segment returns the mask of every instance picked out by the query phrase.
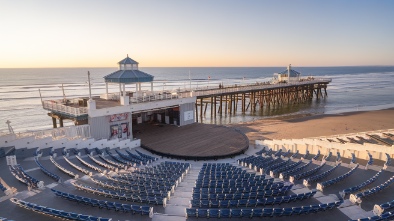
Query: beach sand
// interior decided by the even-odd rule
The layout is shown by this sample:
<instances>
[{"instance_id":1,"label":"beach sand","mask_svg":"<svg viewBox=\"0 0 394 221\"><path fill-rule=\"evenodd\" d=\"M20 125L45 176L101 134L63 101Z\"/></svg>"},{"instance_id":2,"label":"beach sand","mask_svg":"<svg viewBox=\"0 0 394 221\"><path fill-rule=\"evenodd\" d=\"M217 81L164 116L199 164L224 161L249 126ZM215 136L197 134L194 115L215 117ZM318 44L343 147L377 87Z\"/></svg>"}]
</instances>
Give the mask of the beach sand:
<instances>
[{"instance_id":1,"label":"beach sand","mask_svg":"<svg viewBox=\"0 0 394 221\"><path fill-rule=\"evenodd\" d=\"M305 115L297 115L258 120L254 121L231 125L231 126L239 129L247 135L251 142L251 144L254 144L254 140L273 139L298 139L311 137L326 136L362 132L386 129L394 129L394 109L362 112L352 112L340 114Z\"/></svg>"}]
</instances>

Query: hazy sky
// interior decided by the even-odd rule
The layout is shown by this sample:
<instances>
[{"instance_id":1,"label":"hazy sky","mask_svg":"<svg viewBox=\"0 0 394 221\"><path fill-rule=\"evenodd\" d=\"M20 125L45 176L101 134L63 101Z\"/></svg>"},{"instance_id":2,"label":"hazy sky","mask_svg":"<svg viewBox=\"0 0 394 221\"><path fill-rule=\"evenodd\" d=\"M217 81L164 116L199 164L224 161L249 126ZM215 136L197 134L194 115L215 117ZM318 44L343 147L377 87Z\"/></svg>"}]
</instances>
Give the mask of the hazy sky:
<instances>
[{"instance_id":1,"label":"hazy sky","mask_svg":"<svg viewBox=\"0 0 394 221\"><path fill-rule=\"evenodd\" d=\"M256 0L144 0L138 1L126 0L122 1L82 0L44 0L8 1L0 0L0 68L47 67L116 67L118 62L128 55L145 67L238 66L285 66L290 63L295 66L390 65L394 65L394 1L390 0L329 0L325 1L311 0L274 0L270 1Z\"/></svg>"}]
</instances>

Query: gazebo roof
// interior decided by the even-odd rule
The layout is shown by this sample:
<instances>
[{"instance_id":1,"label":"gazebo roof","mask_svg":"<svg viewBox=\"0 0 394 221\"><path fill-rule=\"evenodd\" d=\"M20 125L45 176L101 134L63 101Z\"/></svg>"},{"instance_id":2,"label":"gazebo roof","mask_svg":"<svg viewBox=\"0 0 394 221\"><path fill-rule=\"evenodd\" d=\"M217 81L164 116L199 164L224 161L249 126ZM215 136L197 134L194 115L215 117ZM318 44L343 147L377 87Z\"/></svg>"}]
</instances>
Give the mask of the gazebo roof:
<instances>
[{"instance_id":1,"label":"gazebo roof","mask_svg":"<svg viewBox=\"0 0 394 221\"><path fill-rule=\"evenodd\" d=\"M301 75L300 73L292 69L290 69L290 76L288 77L297 77ZM287 69L283 71L278 73L278 74L282 75L283 74L287 74L289 73L288 69Z\"/></svg>"},{"instance_id":2,"label":"gazebo roof","mask_svg":"<svg viewBox=\"0 0 394 221\"><path fill-rule=\"evenodd\" d=\"M154 76L138 70L119 70L117 71L112 73L104 77L105 81L105 82L116 83L135 83L148 82L152 82L154 77Z\"/></svg>"},{"instance_id":3,"label":"gazebo roof","mask_svg":"<svg viewBox=\"0 0 394 221\"><path fill-rule=\"evenodd\" d=\"M128 54L127 57L124 59L118 62L118 64L139 64L139 63L132 59L128 57Z\"/></svg>"}]
</instances>

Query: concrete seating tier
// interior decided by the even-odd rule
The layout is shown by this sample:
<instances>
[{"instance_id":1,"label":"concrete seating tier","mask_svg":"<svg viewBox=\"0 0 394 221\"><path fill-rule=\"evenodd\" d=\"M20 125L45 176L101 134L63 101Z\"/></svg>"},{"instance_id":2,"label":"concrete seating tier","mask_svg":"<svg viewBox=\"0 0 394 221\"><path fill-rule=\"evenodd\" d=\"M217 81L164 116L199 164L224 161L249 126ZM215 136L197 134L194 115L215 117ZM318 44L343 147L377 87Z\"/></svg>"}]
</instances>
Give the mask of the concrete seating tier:
<instances>
[{"instance_id":1,"label":"concrete seating tier","mask_svg":"<svg viewBox=\"0 0 394 221\"><path fill-rule=\"evenodd\" d=\"M391 185L394 181L394 176L391 177L391 178L382 184L371 189L355 194L351 194L350 197L350 201L353 203L361 203L362 201L361 199L365 197L376 193L381 191Z\"/></svg>"},{"instance_id":2,"label":"concrete seating tier","mask_svg":"<svg viewBox=\"0 0 394 221\"><path fill-rule=\"evenodd\" d=\"M135 150L140 156L146 159L151 160L151 162L159 160L158 159L158 158L148 155L144 154L141 152L137 150Z\"/></svg>"},{"instance_id":3,"label":"concrete seating tier","mask_svg":"<svg viewBox=\"0 0 394 221\"><path fill-rule=\"evenodd\" d=\"M111 218L106 218L93 216L89 215L79 214L71 212L67 212L62 210L59 210L43 206L32 203L14 198L9 199L14 203L23 208L25 208L33 211L36 212L60 218L71 220L92 221L110 221L113 219Z\"/></svg>"},{"instance_id":4,"label":"concrete seating tier","mask_svg":"<svg viewBox=\"0 0 394 221\"><path fill-rule=\"evenodd\" d=\"M311 177L309 177L303 180L305 181L303 182L306 187L307 185L308 187L309 183L315 182L322 179L326 177L330 174L341 165L339 164L337 164L337 165L324 172Z\"/></svg>"},{"instance_id":5,"label":"concrete seating tier","mask_svg":"<svg viewBox=\"0 0 394 221\"><path fill-rule=\"evenodd\" d=\"M321 191L323 191L323 189L327 187L335 184L343 180L352 174L357 169L359 165L357 164L356 166L351 169L351 170L346 173L342 175L327 181L320 183L317 184L317 189Z\"/></svg>"},{"instance_id":6,"label":"concrete seating tier","mask_svg":"<svg viewBox=\"0 0 394 221\"><path fill-rule=\"evenodd\" d=\"M85 197L80 196L64 192L59 191L54 189L51 189L54 194L64 199L71 201L88 205L95 207L104 208L111 210L126 212L133 214L146 215L153 216L153 207L147 206L135 205L129 204L125 204L109 201L101 200Z\"/></svg>"},{"instance_id":7,"label":"concrete seating tier","mask_svg":"<svg viewBox=\"0 0 394 221\"><path fill-rule=\"evenodd\" d=\"M313 190L309 192L298 194L294 194L286 196L271 197L265 198L260 198L238 199L234 199L235 195L233 194L218 194L217 200L210 200L192 199L190 202L190 207L211 208L218 208L247 207L251 207L271 205L277 204L286 203L307 199L313 196L318 191Z\"/></svg>"},{"instance_id":8,"label":"concrete seating tier","mask_svg":"<svg viewBox=\"0 0 394 221\"><path fill-rule=\"evenodd\" d=\"M239 208L193 208L185 208L186 217L189 218L197 217L198 218L242 218L265 217L270 217L291 216L307 214L311 213L315 213L332 209L341 205L344 201L336 201L334 202L317 204L306 206L295 207L279 208L253 208L255 209L247 208L243 209Z\"/></svg>"},{"instance_id":9,"label":"concrete seating tier","mask_svg":"<svg viewBox=\"0 0 394 221\"><path fill-rule=\"evenodd\" d=\"M100 161L93 157L94 156L88 155L89 158L98 165L108 169L109 170L116 172L118 172L118 168L106 163Z\"/></svg>"},{"instance_id":10,"label":"concrete seating tier","mask_svg":"<svg viewBox=\"0 0 394 221\"><path fill-rule=\"evenodd\" d=\"M315 168L305 172L299 174L293 175L295 176L290 176L290 182L295 182L293 181L298 180L302 178L307 177L311 175L312 175L320 170L325 164L324 162L322 165L315 167Z\"/></svg>"},{"instance_id":11,"label":"concrete seating tier","mask_svg":"<svg viewBox=\"0 0 394 221\"><path fill-rule=\"evenodd\" d=\"M68 170L63 167L54 160L52 156L50 156L50 159L53 164L60 170L66 174L76 179L79 177L79 176L71 171Z\"/></svg>"},{"instance_id":12,"label":"concrete seating tier","mask_svg":"<svg viewBox=\"0 0 394 221\"><path fill-rule=\"evenodd\" d=\"M342 197L343 197L350 194L358 191L366 186L371 184L372 183L377 180L378 176L382 173L382 170L380 170L380 171L373 176L373 177L362 183L358 185L344 189L341 193Z\"/></svg>"},{"instance_id":13,"label":"concrete seating tier","mask_svg":"<svg viewBox=\"0 0 394 221\"><path fill-rule=\"evenodd\" d=\"M106 158L104 156L100 155L99 156L100 158L106 162L118 168L119 169L125 169L125 170L127 169L127 165L116 162Z\"/></svg>"},{"instance_id":14,"label":"concrete seating tier","mask_svg":"<svg viewBox=\"0 0 394 221\"><path fill-rule=\"evenodd\" d=\"M266 185L256 185L260 183L255 183L257 184L252 186L238 187L232 187L220 188L222 187L214 188L203 188L193 187L193 194L196 193L201 194L199 193L215 194L213 193L224 194L245 193L249 193L263 191L268 190L279 189L284 187L284 183L282 182L276 182L278 183L274 183Z\"/></svg>"},{"instance_id":15,"label":"concrete seating tier","mask_svg":"<svg viewBox=\"0 0 394 221\"><path fill-rule=\"evenodd\" d=\"M136 166L134 162L129 161L122 159L122 158L115 155L111 153L109 149L106 149L106 153L112 158L118 162L125 165L130 166L134 166L132 165Z\"/></svg>"},{"instance_id":16,"label":"concrete seating tier","mask_svg":"<svg viewBox=\"0 0 394 221\"><path fill-rule=\"evenodd\" d=\"M63 157L68 164L81 172L89 176L92 176L92 172L83 168L79 166L78 166L72 162L65 156L63 156Z\"/></svg>"},{"instance_id":17,"label":"concrete seating tier","mask_svg":"<svg viewBox=\"0 0 394 221\"><path fill-rule=\"evenodd\" d=\"M100 173L106 174L105 173L107 172L105 171L104 171L101 169L87 162L80 157L81 156L76 155L76 157L81 163L89 168L90 168Z\"/></svg>"},{"instance_id":18,"label":"concrete seating tier","mask_svg":"<svg viewBox=\"0 0 394 221\"><path fill-rule=\"evenodd\" d=\"M297 167L293 169L286 171L280 173L279 176L280 179L286 179L290 176L296 174L298 172L299 172L309 166L312 162L312 160L309 161L309 162L304 165L300 167Z\"/></svg>"},{"instance_id":19,"label":"concrete seating tier","mask_svg":"<svg viewBox=\"0 0 394 221\"><path fill-rule=\"evenodd\" d=\"M270 171L270 176L273 177L278 177L281 172L285 172L292 169L296 167L302 163L301 159L300 161L287 165L281 166L283 167L277 168L275 169Z\"/></svg>"},{"instance_id":20,"label":"concrete seating tier","mask_svg":"<svg viewBox=\"0 0 394 221\"><path fill-rule=\"evenodd\" d=\"M41 165L41 163L39 162L37 157L35 157L35 161L36 163L39 167L44 173L45 174L52 178L56 181L59 182L60 180L60 176L57 175L49 171Z\"/></svg>"},{"instance_id":21,"label":"concrete seating tier","mask_svg":"<svg viewBox=\"0 0 394 221\"><path fill-rule=\"evenodd\" d=\"M29 187L34 188L39 188L43 187L43 182L38 180L31 176L26 173L23 168L19 165L15 165L13 166L9 166L11 173L16 179L25 184Z\"/></svg>"},{"instance_id":22,"label":"concrete seating tier","mask_svg":"<svg viewBox=\"0 0 394 221\"><path fill-rule=\"evenodd\" d=\"M299 150L295 150L297 151L291 156L289 157L292 159L296 158L298 156L299 152Z\"/></svg>"},{"instance_id":23,"label":"concrete seating tier","mask_svg":"<svg viewBox=\"0 0 394 221\"><path fill-rule=\"evenodd\" d=\"M125 154L120 151L121 150L115 149L115 152L124 160L129 163L131 163L137 165L144 165L144 162L140 160L136 159L132 157L128 154Z\"/></svg>"}]
</instances>

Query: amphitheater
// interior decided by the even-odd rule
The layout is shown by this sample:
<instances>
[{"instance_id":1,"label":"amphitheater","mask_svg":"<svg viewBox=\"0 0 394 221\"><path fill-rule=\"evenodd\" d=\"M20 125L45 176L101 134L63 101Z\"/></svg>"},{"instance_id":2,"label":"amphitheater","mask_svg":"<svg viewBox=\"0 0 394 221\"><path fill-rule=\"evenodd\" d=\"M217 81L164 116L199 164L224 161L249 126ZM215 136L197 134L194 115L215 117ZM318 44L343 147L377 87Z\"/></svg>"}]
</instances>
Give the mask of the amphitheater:
<instances>
[{"instance_id":1,"label":"amphitheater","mask_svg":"<svg viewBox=\"0 0 394 221\"><path fill-rule=\"evenodd\" d=\"M41 139L46 139L47 144L56 141L52 138L40 138L36 136L7 138L0 141L8 146L0 149L0 190L0 220L102 220L150 220L155 221L212 220L243 220L247 219L258 220L394 220L394 188L394 169L391 165L391 160L394 155L394 130L385 130L325 137L285 140L259 140L249 144L249 148L235 155L221 159L203 160L159 155L141 147L132 147L123 142L110 140L62 139L65 148L41 148L34 145ZM12 143L22 139L28 147L20 149L13 148ZM211 143L223 143L222 139L215 139L215 133L210 134ZM180 145L187 146L190 137L186 136ZM156 146L161 142L151 140ZM182 147L173 143L174 149ZM199 148L212 148L207 145Z\"/></svg>"}]
</instances>

